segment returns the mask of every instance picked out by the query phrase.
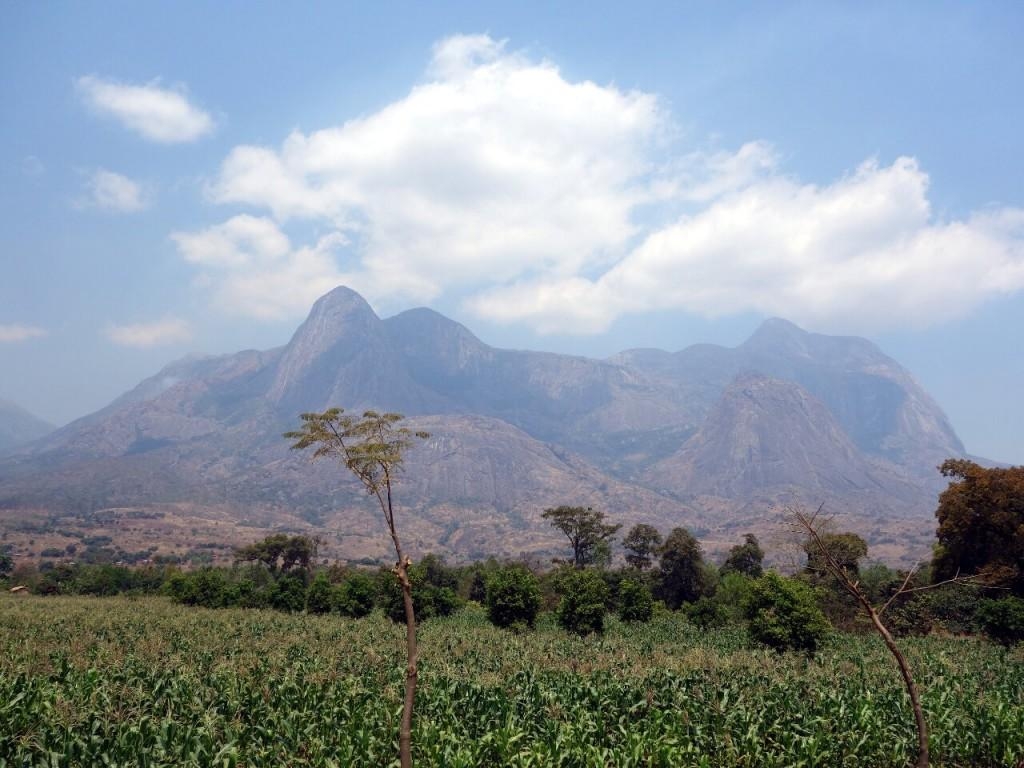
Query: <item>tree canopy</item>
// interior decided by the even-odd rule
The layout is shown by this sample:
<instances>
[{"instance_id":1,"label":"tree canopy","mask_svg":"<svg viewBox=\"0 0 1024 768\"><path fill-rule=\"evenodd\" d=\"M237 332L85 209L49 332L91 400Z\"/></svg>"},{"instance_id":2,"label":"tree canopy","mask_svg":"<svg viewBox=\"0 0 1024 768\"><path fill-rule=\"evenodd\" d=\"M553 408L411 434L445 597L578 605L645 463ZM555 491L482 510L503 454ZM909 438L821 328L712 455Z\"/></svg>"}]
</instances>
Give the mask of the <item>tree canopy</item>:
<instances>
[{"instance_id":1,"label":"tree canopy","mask_svg":"<svg viewBox=\"0 0 1024 768\"><path fill-rule=\"evenodd\" d=\"M678 609L682 604L695 601L704 594L708 586L708 579L704 564L702 547L696 538L685 528L677 527L672 530L659 550L660 560L659 564L660 574L659 595L670 609Z\"/></svg>"},{"instance_id":2,"label":"tree canopy","mask_svg":"<svg viewBox=\"0 0 1024 768\"><path fill-rule=\"evenodd\" d=\"M605 522L605 514L590 507L564 506L546 509L541 516L546 519L566 536L572 548L572 557L569 562L578 570L598 561L601 555L607 553L610 540L621 527L621 524L609 524Z\"/></svg>"},{"instance_id":3,"label":"tree canopy","mask_svg":"<svg viewBox=\"0 0 1024 768\"><path fill-rule=\"evenodd\" d=\"M625 559L629 565L639 570L644 570L652 566L653 558L662 543L662 538L659 532L653 526L646 524L637 524L627 533L622 543L627 552Z\"/></svg>"},{"instance_id":4,"label":"tree canopy","mask_svg":"<svg viewBox=\"0 0 1024 768\"><path fill-rule=\"evenodd\" d=\"M721 570L722 575L732 572L739 573L754 578L759 578L763 572L763 563L764 553L756 536L749 533L744 536L744 543L731 548Z\"/></svg>"},{"instance_id":5,"label":"tree canopy","mask_svg":"<svg viewBox=\"0 0 1024 768\"><path fill-rule=\"evenodd\" d=\"M980 575L989 585L1007 588L1017 596L1024 596L1024 466L1007 468L985 468L971 461L949 459L939 467L943 475L953 479L940 497L936 515L938 522L938 544L933 562L933 579L937 581L950 578L958 572Z\"/></svg>"}]
</instances>

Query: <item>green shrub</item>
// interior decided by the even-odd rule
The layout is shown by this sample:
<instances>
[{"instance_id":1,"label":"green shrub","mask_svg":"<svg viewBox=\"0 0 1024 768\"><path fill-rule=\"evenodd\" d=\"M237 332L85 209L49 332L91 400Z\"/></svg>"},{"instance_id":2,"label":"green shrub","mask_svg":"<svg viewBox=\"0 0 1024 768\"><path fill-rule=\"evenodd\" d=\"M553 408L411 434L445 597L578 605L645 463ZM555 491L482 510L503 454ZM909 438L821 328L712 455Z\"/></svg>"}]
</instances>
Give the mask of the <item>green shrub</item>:
<instances>
[{"instance_id":1,"label":"green shrub","mask_svg":"<svg viewBox=\"0 0 1024 768\"><path fill-rule=\"evenodd\" d=\"M684 606L685 613L691 622L697 626L705 629L722 627L729 623L729 615L715 599L707 597L701 597L695 602Z\"/></svg>"},{"instance_id":2,"label":"green shrub","mask_svg":"<svg viewBox=\"0 0 1024 768\"><path fill-rule=\"evenodd\" d=\"M354 618L361 618L367 616L373 610L375 603L375 586L373 581L367 574L356 572L349 575L345 582L335 587L332 593L333 609L342 615Z\"/></svg>"},{"instance_id":3,"label":"green shrub","mask_svg":"<svg viewBox=\"0 0 1024 768\"><path fill-rule=\"evenodd\" d=\"M332 607L332 587L326 573L320 572L316 576L311 583L306 594L306 609L308 613L315 614L325 614L331 611Z\"/></svg>"},{"instance_id":4,"label":"green shrub","mask_svg":"<svg viewBox=\"0 0 1024 768\"><path fill-rule=\"evenodd\" d=\"M984 599L980 601L976 615L976 619L978 626L984 634L993 640L1007 646L1013 645L1024 641L1024 599L1011 596L999 599Z\"/></svg>"},{"instance_id":5,"label":"green shrub","mask_svg":"<svg viewBox=\"0 0 1024 768\"><path fill-rule=\"evenodd\" d=\"M625 622L648 622L653 614L653 599L650 588L643 582L633 578L624 578L619 585L619 615L621 620Z\"/></svg>"},{"instance_id":6,"label":"green shrub","mask_svg":"<svg viewBox=\"0 0 1024 768\"><path fill-rule=\"evenodd\" d=\"M498 627L507 628L533 627L541 602L540 589L536 576L522 565L513 565L496 569L488 575L485 584L485 601L490 621Z\"/></svg>"},{"instance_id":7,"label":"green shrub","mask_svg":"<svg viewBox=\"0 0 1024 768\"><path fill-rule=\"evenodd\" d=\"M609 592L607 585L600 574L592 570L571 570L561 578L562 599L557 612L558 623L566 630L582 635L603 631L604 619Z\"/></svg>"},{"instance_id":8,"label":"green shrub","mask_svg":"<svg viewBox=\"0 0 1024 768\"><path fill-rule=\"evenodd\" d=\"M754 640L777 650L800 650L814 654L831 628L818 606L814 591L805 583L792 579L786 579L773 572L769 572L752 583L750 595L745 607L749 633Z\"/></svg>"}]
</instances>

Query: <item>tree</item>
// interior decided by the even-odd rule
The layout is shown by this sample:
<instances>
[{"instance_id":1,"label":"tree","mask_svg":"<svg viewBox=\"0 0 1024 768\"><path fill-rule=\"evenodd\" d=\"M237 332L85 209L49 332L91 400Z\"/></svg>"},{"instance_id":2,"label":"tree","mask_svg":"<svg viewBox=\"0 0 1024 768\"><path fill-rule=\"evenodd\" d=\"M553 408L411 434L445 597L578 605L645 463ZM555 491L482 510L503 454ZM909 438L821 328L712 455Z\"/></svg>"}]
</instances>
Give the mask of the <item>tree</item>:
<instances>
[{"instance_id":1,"label":"tree","mask_svg":"<svg viewBox=\"0 0 1024 768\"><path fill-rule=\"evenodd\" d=\"M756 536L749 533L744 536L744 543L732 547L721 569L722 576L728 573L738 573L755 579L760 577L763 572L763 563L764 553Z\"/></svg>"},{"instance_id":2,"label":"tree","mask_svg":"<svg viewBox=\"0 0 1024 768\"><path fill-rule=\"evenodd\" d=\"M638 570L642 571L650 567L653 562L653 557L662 543L662 538L659 532L653 526L646 524L636 524L627 534L623 540L623 545L628 552L625 557L628 564Z\"/></svg>"},{"instance_id":3,"label":"tree","mask_svg":"<svg viewBox=\"0 0 1024 768\"><path fill-rule=\"evenodd\" d=\"M749 596L745 605L749 633L753 639L779 651L790 650L801 650L811 654L815 653L830 628L828 623L815 601L813 591L808 585L793 579L787 579L774 572L768 572L752 583Z\"/></svg>"},{"instance_id":4,"label":"tree","mask_svg":"<svg viewBox=\"0 0 1024 768\"><path fill-rule=\"evenodd\" d=\"M1024 641L1024 599L1009 596L1001 599L987 599L981 600L976 616L976 620L981 630L990 638L1006 646L1010 646Z\"/></svg>"},{"instance_id":5,"label":"tree","mask_svg":"<svg viewBox=\"0 0 1024 768\"><path fill-rule=\"evenodd\" d=\"M10 575L14 568L14 563L10 553L9 546L0 547L0 579L5 579Z\"/></svg>"},{"instance_id":6,"label":"tree","mask_svg":"<svg viewBox=\"0 0 1024 768\"><path fill-rule=\"evenodd\" d=\"M650 589L646 583L635 578L626 577L619 585L619 615L621 620L625 622L648 622L653 614L653 599Z\"/></svg>"},{"instance_id":7,"label":"tree","mask_svg":"<svg viewBox=\"0 0 1024 768\"><path fill-rule=\"evenodd\" d=\"M495 625L502 628L533 627L541 602L540 590L536 576L522 565L511 565L494 570L487 576L485 584L485 600L489 619Z\"/></svg>"},{"instance_id":8,"label":"tree","mask_svg":"<svg viewBox=\"0 0 1024 768\"><path fill-rule=\"evenodd\" d=\"M235 562L257 562L262 564L275 574L285 572L297 567L308 571L316 557L319 543L317 539L302 535L290 536L281 533L268 536L262 540L238 549L235 554Z\"/></svg>"},{"instance_id":9,"label":"tree","mask_svg":"<svg viewBox=\"0 0 1024 768\"><path fill-rule=\"evenodd\" d=\"M943 475L954 479L940 496L936 515L938 522L938 544L933 562L933 581L943 581L961 572L979 575L981 581L989 585L1008 588L1012 594L1024 597L1024 466L1005 468L984 468L971 461L949 459L939 467Z\"/></svg>"},{"instance_id":10,"label":"tree","mask_svg":"<svg viewBox=\"0 0 1024 768\"><path fill-rule=\"evenodd\" d=\"M286 433L284 437L295 441L291 447L297 451L314 447L313 459L333 458L341 462L360 481L367 493L376 499L388 529L397 558L393 571L402 589L406 628L407 662L405 692L399 738L400 761L402 768L408 768L412 765L411 748L411 726L418 672L417 665L416 622L409 571L412 561L403 551L397 529L393 496L393 485L401 471L405 453L412 446L414 438L427 439L429 433L396 426L404 418L399 414L367 411L358 419L345 414L342 408L332 408L320 413L303 413L300 417L303 422L300 429Z\"/></svg>"},{"instance_id":11,"label":"tree","mask_svg":"<svg viewBox=\"0 0 1024 768\"><path fill-rule=\"evenodd\" d=\"M583 635L602 632L609 594L607 584L598 572L591 570L570 570L564 576L561 584L563 596L557 612L558 623L568 631Z\"/></svg>"},{"instance_id":12,"label":"tree","mask_svg":"<svg viewBox=\"0 0 1024 768\"><path fill-rule=\"evenodd\" d=\"M677 527L672 530L659 549L659 592L666 605L673 610L677 609L684 603L694 602L705 593L708 581L703 559L703 550L696 538L685 528Z\"/></svg>"},{"instance_id":13,"label":"tree","mask_svg":"<svg viewBox=\"0 0 1024 768\"><path fill-rule=\"evenodd\" d=\"M829 575L831 570L827 561L832 560L847 573L854 576L859 575L859 561L867 555L868 547L866 541L858 535L850 532L838 533L825 533L819 532L818 539L820 546L813 537L808 537L804 544L804 550L807 555L806 573L818 575Z\"/></svg>"},{"instance_id":14,"label":"tree","mask_svg":"<svg viewBox=\"0 0 1024 768\"><path fill-rule=\"evenodd\" d=\"M573 550L570 562L575 568L580 569L599 560L603 551L607 551L607 546L616 532L621 528L621 524L605 524L605 513L590 508L564 506L546 509L542 516L567 537Z\"/></svg>"},{"instance_id":15,"label":"tree","mask_svg":"<svg viewBox=\"0 0 1024 768\"><path fill-rule=\"evenodd\" d=\"M306 609L309 614L325 614L330 612L333 606L332 594L333 590L326 573L319 572L310 584L306 593Z\"/></svg>"},{"instance_id":16,"label":"tree","mask_svg":"<svg viewBox=\"0 0 1024 768\"><path fill-rule=\"evenodd\" d=\"M929 761L928 731L917 687L908 661L896 643L891 632L882 618L887 609L903 596L939 587L946 584L968 582L970 577L961 578L958 574L947 580L916 587L909 586L917 571L916 567L908 571L899 589L892 594L883 605L877 606L871 602L860 585L860 581L854 568L858 558L850 558L861 550L859 544L849 547L836 545L836 538L819 532L824 523L820 518L823 505L814 514L807 514L793 507L789 510L797 528L807 535L806 551L814 553L818 566L832 576L856 601L867 616L897 663L911 702L918 736L918 749L917 768L927 768ZM847 545L853 540L845 539Z\"/></svg>"}]
</instances>

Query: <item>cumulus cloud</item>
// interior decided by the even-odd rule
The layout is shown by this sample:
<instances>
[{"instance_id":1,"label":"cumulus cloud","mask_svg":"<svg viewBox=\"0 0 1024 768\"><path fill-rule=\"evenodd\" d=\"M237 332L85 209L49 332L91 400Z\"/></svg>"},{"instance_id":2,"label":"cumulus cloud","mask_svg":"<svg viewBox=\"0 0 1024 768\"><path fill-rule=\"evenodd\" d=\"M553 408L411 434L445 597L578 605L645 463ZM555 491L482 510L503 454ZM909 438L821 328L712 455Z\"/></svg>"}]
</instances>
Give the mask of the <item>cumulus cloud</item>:
<instances>
[{"instance_id":1,"label":"cumulus cloud","mask_svg":"<svg viewBox=\"0 0 1024 768\"><path fill-rule=\"evenodd\" d=\"M151 141L162 143L177 143L193 141L211 132L214 127L214 121L208 113L190 103L183 88L175 89L162 88L156 81L143 85L126 84L93 76L84 76L76 79L76 88L85 102L98 113L115 118L125 127Z\"/></svg>"},{"instance_id":2,"label":"cumulus cloud","mask_svg":"<svg viewBox=\"0 0 1024 768\"><path fill-rule=\"evenodd\" d=\"M150 196L140 184L123 175L100 168L96 170L86 183L87 196L78 203L83 207L93 207L109 211L126 213L144 210L150 203Z\"/></svg>"},{"instance_id":3,"label":"cumulus cloud","mask_svg":"<svg viewBox=\"0 0 1024 768\"><path fill-rule=\"evenodd\" d=\"M137 348L148 348L187 342L192 338L192 332L190 326L184 321L177 318L169 317L155 322L119 325L112 325L107 328L105 333L108 339L114 343L123 346Z\"/></svg>"},{"instance_id":4,"label":"cumulus cloud","mask_svg":"<svg viewBox=\"0 0 1024 768\"><path fill-rule=\"evenodd\" d=\"M622 315L671 308L710 316L749 311L779 314L820 327L853 330L942 321L990 298L1024 288L1021 209L998 208L955 219L936 217L928 201L928 174L909 156L887 164L869 160L841 178L813 185L787 175L772 144L756 139L732 150L688 148L656 95L566 78L553 63L515 52L486 35L450 37L437 43L424 77L404 98L342 125L288 136L279 147L242 145L229 152L207 193L217 203L255 207L260 216L238 216L214 228L173 235L184 258L196 264L227 308L267 318L303 313L316 294L344 281L374 300L431 301L444 294L463 298L469 311L495 321L528 324L541 331L599 333ZM286 233L291 227L327 230L313 245L296 247Z\"/></svg>"},{"instance_id":5,"label":"cumulus cloud","mask_svg":"<svg viewBox=\"0 0 1024 768\"><path fill-rule=\"evenodd\" d=\"M35 326L19 324L0 324L0 343L14 343L26 341L34 338L38 338L48 335L45 329Z\"/></svg>"},{"instance_id":6,"label":"cumulus cloud","mask_svg":"<svg viewBox=\"0 0 1024 768\"><path fill-rule=\"evenodd\" d=\"M240 214L222 224L196 232L174 232L171 237L184 259L203 268L202 281L215 293L215 302L227 311L266 319L276 319L304 314L318 297L341 283L366 291L362 275L342 273L337 266L337 253L348 242L342 234L334 232L319 239L313 246L293 248L289 239L272 219Z\"/></svg>"},{"instance_id":7,"label":"cumulus cloud","mask_svg":"<svg viewBox=\"0 0 1024 768\"><path fill-rule=\"evenodd\" d=\"M483 280L508 280L537 271L568 274L603 262L637 232L630 212L650 194L645 177L651 170L648 149L658 138L663 119L657 99L651 95L565 79L554 65L505 53L502 44L484 36L450 38L436 45L428 78L404 98L375 113L329 129L290 135L281 147L237 146L226 159L209 195L218 202L247 204L270 210L277 220L310 219L325 222L349 236L357 249L365 282L377 296L392 294L428 301L452 285L471 285Z\"/></svg>"},{"instance_id":8,"label":"cumulus cloud","mask_svg":"<svg viewBox=\"0 0 1024 768\"><path fill-rule=\"evenodd\" d=\"M888 167L868 161L848 177L820 188L771 175L715 201L703 210L650 233L642 242L598 278L539 281L495 288L470 300L478 314L500 321L528 321L542 331L600 332L620 315L663 309L682 309L710 316L750 311L783 316L821 327L877 329L896 324L924 325L965 313L990 297L1024 289L1024 209L994 209L957 222L933 219L927 197L928 178L913 159L901 158Z\"/></svg>"}]
</instances>

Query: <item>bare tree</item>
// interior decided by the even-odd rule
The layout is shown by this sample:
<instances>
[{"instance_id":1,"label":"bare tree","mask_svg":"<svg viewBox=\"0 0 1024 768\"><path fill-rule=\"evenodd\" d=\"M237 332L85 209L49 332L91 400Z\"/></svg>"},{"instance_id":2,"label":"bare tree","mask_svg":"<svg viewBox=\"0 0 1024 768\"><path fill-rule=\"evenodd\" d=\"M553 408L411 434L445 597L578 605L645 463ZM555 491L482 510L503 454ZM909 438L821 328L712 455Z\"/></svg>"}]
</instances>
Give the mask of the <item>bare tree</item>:
<instances>
[{"instance_id":1,"label":"bare tree","mask_svg":"<svg viewBox=\"0 0 1024 768\"><path fill-rule=\"evenodd\" d=\"M812 551L818 555L817 564L832 575L853 597L866 615L896 661L911 701L918 737L918 749L917 768L927 768L929 761L928 730L918 690L909 664L883 620L884 613L900 597L912 593L936 588L951 583L967 583L973 581L973 577L961 577L958 573L952 578L937 583L914 587L909 586L918 569L918 564L911 568L899 588L880 606L873 605L860 586L859 580L836 556L826 542L822 529L826 521L821 516L824 505L820 505L813 514L808 514L798 508L788 508L789 515L798 529L808 536L807 549L809 555Z\"/></svg>"},{"instance_id":2,"label":"bare tree","mask_svg":"<svg viewBox=\"0 0 1024 768\"><path fill-rule=\"evenodd\" d=\"M322 413L303 413L301 430L285 433L284 437L297 441L290 447L300 450L315 446L314 460L326 457L336 458L357 477L369 495L375 497L383 514L398 559L393 569L402 590L406 623L407 665L404 702L399 738L401 768L411 768L411 726L418 672L417 659L416 623L409 572L412 561L403 551L396 527L392 486L401 470L405 451L413 445L413 438L426 439L430 434L395 425L403 419L401 414L366 411L358 420L345 414L342 408L331 408Z\"/></svg>"}]
</instances>

